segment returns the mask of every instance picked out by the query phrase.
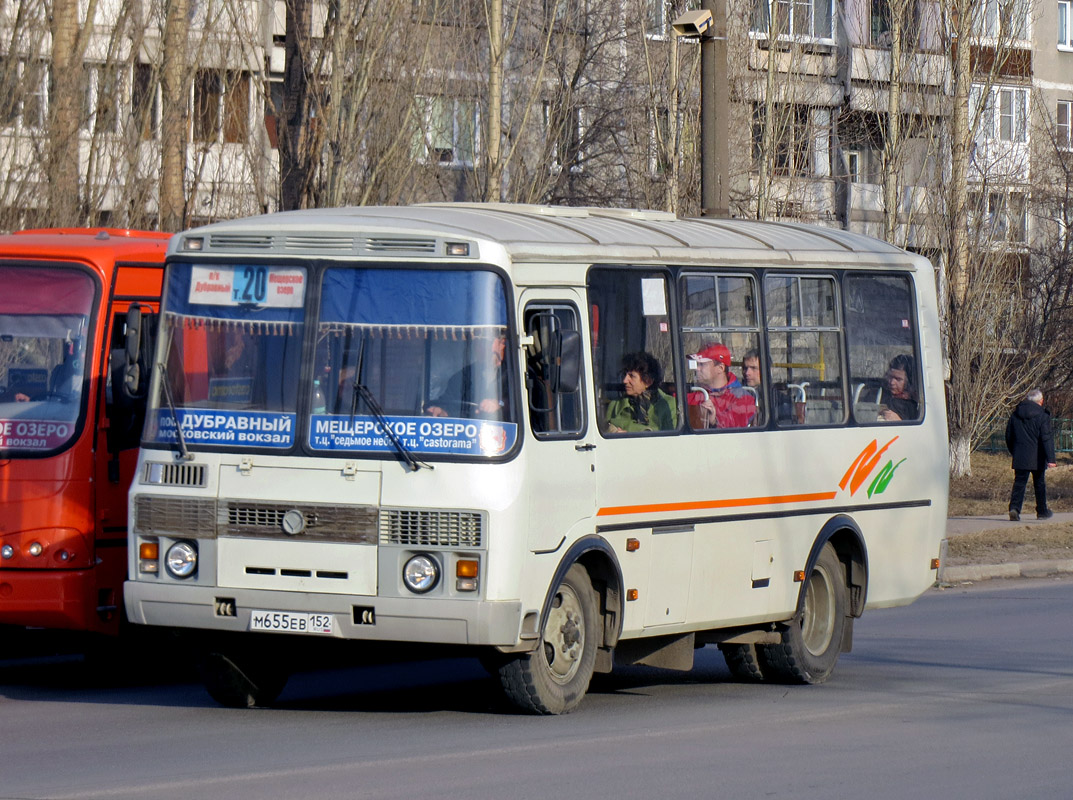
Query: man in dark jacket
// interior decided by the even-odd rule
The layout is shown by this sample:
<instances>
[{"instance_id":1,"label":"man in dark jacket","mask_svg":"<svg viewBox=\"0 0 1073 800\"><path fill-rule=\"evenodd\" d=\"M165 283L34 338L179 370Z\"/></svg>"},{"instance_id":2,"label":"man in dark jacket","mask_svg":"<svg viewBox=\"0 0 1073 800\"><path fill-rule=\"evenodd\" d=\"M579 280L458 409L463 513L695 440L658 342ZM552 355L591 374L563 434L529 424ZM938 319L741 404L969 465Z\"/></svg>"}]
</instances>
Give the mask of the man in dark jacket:
<instances>
[{"instance_id":1,"label":"man in dark jacket","mask_svg":"<svg viewBox=\"0 0 1073 800\"><path fill-rule=\"evenodd\" d=\"M1045 476L1045 468L1056 466L1055 455L1049 411L1043 408L1043 393L1038 389L1033 389L1011 414L1005 433L1007 447L1012 456L1012 467L1016 473L1009 503L1009 516L1011 521L1019 521L1029 474L1032 474L1038 519L1048 519L1054 515L1047 507Z\"/></svg>"}]
</instances>

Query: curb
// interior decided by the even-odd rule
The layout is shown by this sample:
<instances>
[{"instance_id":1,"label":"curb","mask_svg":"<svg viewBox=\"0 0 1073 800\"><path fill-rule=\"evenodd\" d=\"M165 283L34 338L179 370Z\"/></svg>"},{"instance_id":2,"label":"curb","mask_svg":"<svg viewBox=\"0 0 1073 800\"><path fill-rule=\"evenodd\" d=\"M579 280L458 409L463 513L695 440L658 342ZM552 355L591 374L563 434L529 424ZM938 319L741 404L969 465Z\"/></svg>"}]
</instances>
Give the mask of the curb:
<instances>
[{"instance_id":1,"label":"curb","mask_svg":"<svg viewBox=\"0 0 1073 800\"><path fill-rule=\"evenodd\" d=\"M995 578L1035 578L1064 573L1073 573L1073 559L1065 560L1047 560L991 565L969 565L944 567L940 573L938 583L942 585L979 581Z\"/></svg>"}]
</instances>

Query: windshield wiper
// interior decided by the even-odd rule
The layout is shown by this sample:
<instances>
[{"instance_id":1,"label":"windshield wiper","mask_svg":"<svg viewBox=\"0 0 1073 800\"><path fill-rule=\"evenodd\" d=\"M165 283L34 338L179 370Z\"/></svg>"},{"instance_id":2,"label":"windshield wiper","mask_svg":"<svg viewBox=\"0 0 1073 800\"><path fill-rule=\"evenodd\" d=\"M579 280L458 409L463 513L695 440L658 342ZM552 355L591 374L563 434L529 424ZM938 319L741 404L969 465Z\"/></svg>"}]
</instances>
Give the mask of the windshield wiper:
<instances>
[{"instance_id":1,"label":"windshield wiper","mask_svg":"<svg viewBox=\"0 0 1073 800\"><path fill-rule=\"evenodd\" d=\"M380 425L386 435L403 460L407 463L411 471L416 471L423 467L432 470L433 466L415 457L392 429L378 402L370 390L360 380L356 380L353 387L351 420L353 418L359 396L364 400L372 415Z\"/></svg>"},{"instance_id":2,"label":"windshield wiper","mask_svg":"<svg viewBox=\"0 0 1073 800\"><path fill-rule=\"evenodd\" d=\"M412 471L416 471L423 467L432 470L433 466L416 458L403 443L392 429L378 401L362 380L365 341L363 336L359 349L354 381L351 396L350 418L352 422L357 410L359 396L364 400L372 415L377 421L396 450Z\"/></svg>"},{"instance_id":3,"label":"windshield wiper","mask_svg":"<svg viewBox=\"0 0 1073 800\"><path fill-rule=\"evenodd\" d=\"M182 460L189 461L193 459L192 454L187 449L184 437L181 430L181 426L172 397L170 387L170 381L167 369L163 362L158 362L158 366L161 372L162 384L166 401L174 421L178 446Z\"/></svg>"}]
</instances>

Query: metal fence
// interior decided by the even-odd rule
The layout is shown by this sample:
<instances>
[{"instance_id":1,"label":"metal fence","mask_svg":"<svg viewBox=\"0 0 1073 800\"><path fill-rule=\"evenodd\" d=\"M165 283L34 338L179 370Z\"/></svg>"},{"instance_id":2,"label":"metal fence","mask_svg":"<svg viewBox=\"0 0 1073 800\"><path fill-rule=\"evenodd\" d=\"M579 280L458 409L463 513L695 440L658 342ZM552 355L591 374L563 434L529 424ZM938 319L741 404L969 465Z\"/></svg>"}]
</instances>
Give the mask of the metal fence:
<instances>
[{"instance_id":1,"label":"metal fence","mask_svg":"<svg viewBox=\"0 0 1073 800\"><path fill-rule=\"evenodd\" d=\"M1073 418L1055 418L1051 420L1056 452L1065 453L1073 453ZM991 453L1006 453L1005 434L1005 421L996 424L988 438L980 445L979 450Z\"/></svg>"}]
</instances>

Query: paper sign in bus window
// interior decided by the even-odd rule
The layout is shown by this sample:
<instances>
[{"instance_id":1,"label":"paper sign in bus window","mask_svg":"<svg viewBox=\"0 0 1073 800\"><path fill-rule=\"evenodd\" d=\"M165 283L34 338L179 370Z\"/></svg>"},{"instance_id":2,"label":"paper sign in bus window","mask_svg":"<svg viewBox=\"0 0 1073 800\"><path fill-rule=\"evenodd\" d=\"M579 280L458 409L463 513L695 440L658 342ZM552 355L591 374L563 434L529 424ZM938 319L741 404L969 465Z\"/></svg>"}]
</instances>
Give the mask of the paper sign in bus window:
<instances>
[{"instance_id":1,"label":"paper sign in bus window","mask_svg":"<svg viewBox=\"0 0 1073 800\"><path fill-rule=\"evenodd\" d=\"M299 308L303 306L306 284L305 270L280 268L255 265L216 267L192 266L188 303L193 304L227 306L240 306L249 305L273 308Z\"/></svg>"},{"instance_id":2,"label":"paper sign in bus window","mask_svg":"<svg viewBox=\"0 0 1073 800\"><path fill-rule=\"evenodd\" d=\"M667 316L667 301L664 282L662 278L646 278L641 280L643 316Z\"/></svg>"}]
</instances>

